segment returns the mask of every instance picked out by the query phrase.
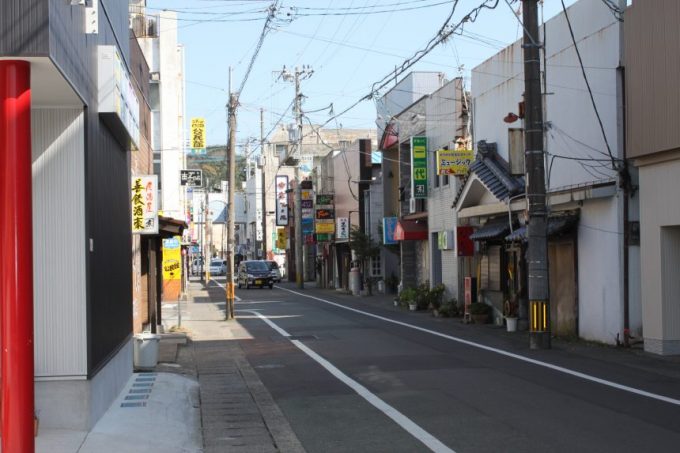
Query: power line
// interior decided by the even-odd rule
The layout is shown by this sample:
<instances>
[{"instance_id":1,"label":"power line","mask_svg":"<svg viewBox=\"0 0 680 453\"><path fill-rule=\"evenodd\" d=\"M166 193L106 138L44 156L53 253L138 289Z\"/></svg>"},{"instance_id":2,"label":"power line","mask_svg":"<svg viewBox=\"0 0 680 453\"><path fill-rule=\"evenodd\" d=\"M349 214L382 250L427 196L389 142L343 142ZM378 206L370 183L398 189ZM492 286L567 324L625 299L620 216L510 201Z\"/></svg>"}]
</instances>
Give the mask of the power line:
<instances>
[{"instance_id":1,"label":"power line","mask_svg":"<svg viewBox=\"0 0 680 453\"><path fill-rule=\"evenodd\" d=\"M617 170L616 161L611 150L597 106L584 68L582 59L575 37L566 7L563 0L560 0L570 34L579 63L584 80L586 84L592 105L607 149L607 152L611 160L612 168Z\"/></svg>"}]
</instances>

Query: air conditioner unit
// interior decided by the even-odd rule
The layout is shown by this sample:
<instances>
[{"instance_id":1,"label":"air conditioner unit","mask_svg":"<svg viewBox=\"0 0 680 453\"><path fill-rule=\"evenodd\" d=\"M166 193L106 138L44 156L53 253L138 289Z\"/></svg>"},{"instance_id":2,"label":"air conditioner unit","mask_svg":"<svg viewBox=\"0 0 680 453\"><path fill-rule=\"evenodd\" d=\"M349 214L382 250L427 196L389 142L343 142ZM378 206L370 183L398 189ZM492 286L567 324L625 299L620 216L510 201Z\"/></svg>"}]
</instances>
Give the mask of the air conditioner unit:
<instances>
[{"instance_id":1,"label":"air conditioner unit","mask_svg":"<svg viewBox=\"0 0 680 453\"><path fill-rule=\"evenodd\" d=\"M417 210L417 200L414 198L410 198L409 201L409 213L412 214L416 212Z\"/></svg>"}]
</instances>

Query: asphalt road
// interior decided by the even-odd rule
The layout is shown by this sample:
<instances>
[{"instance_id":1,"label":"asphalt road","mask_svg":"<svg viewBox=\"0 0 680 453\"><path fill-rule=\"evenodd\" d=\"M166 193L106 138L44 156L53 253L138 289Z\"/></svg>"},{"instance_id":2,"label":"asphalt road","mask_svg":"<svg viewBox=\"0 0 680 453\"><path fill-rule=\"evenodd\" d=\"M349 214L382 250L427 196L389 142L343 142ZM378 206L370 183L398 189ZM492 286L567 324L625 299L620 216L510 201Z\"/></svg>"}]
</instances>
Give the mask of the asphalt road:
<instances>
[{"instance_id":1,"label":"asphalt road","mask_svg":"<svg viewBox=\"0 0 680 453\"><path fill-rule=\"evenodd\" d=\"M240 343L249 360L308 452L409 452L430 451L491 452L680 452L680 371L671 362L656 366L653 359L628 355L576 354L567 350L529 351L524 342L518 343L480 328L389 308L319 290L303 290L301 295L290 291L295 287L283 284L273 289L238 290L237 317L253 338Z\"/></svg>"}]
</instances>

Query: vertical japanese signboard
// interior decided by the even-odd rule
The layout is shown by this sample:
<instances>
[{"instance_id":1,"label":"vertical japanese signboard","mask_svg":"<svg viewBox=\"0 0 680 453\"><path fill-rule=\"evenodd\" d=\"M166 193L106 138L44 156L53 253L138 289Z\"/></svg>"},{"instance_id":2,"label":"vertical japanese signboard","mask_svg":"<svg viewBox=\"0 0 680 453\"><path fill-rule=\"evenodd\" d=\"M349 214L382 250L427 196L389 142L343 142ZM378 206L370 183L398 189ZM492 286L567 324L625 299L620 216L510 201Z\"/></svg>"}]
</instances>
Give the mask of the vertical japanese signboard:
<instances>
[{"instance_id":1,"label":"vertical japanese signboard","mask_svg":"<svg viewBox=\"0 0 680 453\"><path fill-rule=\"evenodd\" d=\"M198 154L206 154L206 142L205 119L203 118L191 118L191 148L193 153Z\"/></svg>"},{"instance_id":2,"label":"vertical japanese signboard","mask_svg":"<svg viewBox=\"0 0 680 453\"><path fill-rule=\"evenodd\" d=\"M132 231L133 234L158 234L158 213L157 192L158 188L156 175L145 175L141 176L133 176L131 185Z\"/></svg>"},{"instance_id":3,"label":"vertical japanese signboard","mask_svg":"<svg viewBox=\"0 0 680 453\"><path fill-rule=\"evenodd\" d=\"M288 200L287 196L288 184L288 176L282 175L277 175L275 179L276 191L276 226L288 226Z\"/></svg>"},{"instance_id":4,"label":"vertical japanese signboard","mask_svg":"<svg viewBox=\"0 0 680 453\"><path fill-rule=\"evenodd\" d=\"M286 229L284 228L278 228L277 230L276 247L277 248L281 250L285 250L287 246L287 240Z\"/></svg>"},{"instance_id":5,"label":"vertical japanese signboard","mask_svg":"<svg viewBox=\"0 0 680 453\"><path fill-rule=\"evenodd\" d=\"M388 245L393 245L399 243L395 238L395 230L397 225L398 217L384 217L383 220L383 244Z\"/></svg>"},{"instance_id":6,"label":"vertical japanese signboard","mask_svg":"<svg viewBox=\"0 0 680 453\"><path fill-rule=\"evenodd\" d=\"M348 218L344 217L337 218L336 238L339 240L349 240L349 225Z\"/></svg>"},{"instance_id":7,"label":"vertical japanese signboard","mask_svg":"<svg viewBox=\"0 0 680 453\"><path fill-rule=\"evenodd\" d=\"M411 167L412 171L411 180L411 197L418 199L422 199L427 198L427 187L428 183L427 166L427 138L423 136L415 136L411 138Z\"/></svg>"}]
</instances>

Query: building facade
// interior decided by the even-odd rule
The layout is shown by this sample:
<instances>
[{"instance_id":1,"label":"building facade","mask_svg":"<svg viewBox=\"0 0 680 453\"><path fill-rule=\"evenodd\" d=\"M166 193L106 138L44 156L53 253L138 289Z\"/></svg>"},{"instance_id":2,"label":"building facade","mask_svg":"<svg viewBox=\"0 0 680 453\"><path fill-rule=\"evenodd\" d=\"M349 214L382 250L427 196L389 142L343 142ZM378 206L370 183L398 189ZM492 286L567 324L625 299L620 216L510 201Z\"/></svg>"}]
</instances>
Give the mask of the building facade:
<instances>
[{"instance_id":1,"label":"building facade","mask_svg":"<svg viewBox=\"0 0 680 453\"><path fill-rule=\"evenodd\" d=\"M130 149L139 146L139 104L132 87L128 3L105 0L97 2L97 11L67 2L10 0L0 3L0 59L28 61L31 69L31 123L33 174L33 243L49 245L34 248L33 273L35 332L35 396L41 424L46 427L85 430L90 429L118 394L132 373L132 252L130 198ZM118 77L102 68L115 62L121 70ZM120 107L112 110L105 102L106 94L113 96ZM95 24L85 18L96 13ZM114 84L121 89L117 92L109 91Z\"/></svg>"},{"instance_id":2,"label":"building facade","mask_svg":"<svg viewBox=\"0 0 680 453\"><path fill-rule=\"evenodd\" d=\"M645 2L637 0L625 11L626 149L627 156L639 171L639 225L636 218L630 218L628 238L634 244L639 230L641 266L642 317L644 350L658 354L680 354L680 284L676 274L680 264L680 206L677 195L680 191L680 132L676 125L680 112L680 92L677 82L680 70L676 64L670 64L668 58L680 50L676 24L680 19L680 13L675 2L668 0Z\"/></svg>"}]
</instances>

